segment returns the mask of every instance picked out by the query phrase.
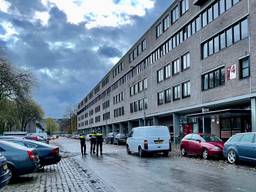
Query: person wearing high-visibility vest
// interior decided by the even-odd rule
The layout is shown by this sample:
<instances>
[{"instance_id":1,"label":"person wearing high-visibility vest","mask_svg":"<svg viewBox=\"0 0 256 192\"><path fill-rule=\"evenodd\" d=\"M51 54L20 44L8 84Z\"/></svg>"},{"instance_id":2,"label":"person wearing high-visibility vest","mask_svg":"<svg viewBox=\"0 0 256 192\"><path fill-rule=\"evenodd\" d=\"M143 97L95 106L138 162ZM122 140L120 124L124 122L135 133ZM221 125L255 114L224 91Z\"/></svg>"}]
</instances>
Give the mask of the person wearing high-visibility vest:
<instances>
[{"instance_id":1,"label":"person wearing high-visibility vest","mask_svg":"<svg viewBox=\"0 0 256 192\"><path fill-rule=\"evenodd\" d=\"M96 147L97 145L96 150L96 154L98 157L99 151L100 149L100 154L102 157L102 149L103 137L102 133L98 130L97 134L96 135Z\"/></svg>"},{"instance_id":2,"label":"person wearing high-visibility vest","mask_svg":"<svg viewBox=\"0 0 256 192\"><path fill-rule=\"evenodd\" d=\"M81 152L82 156L85 155L86 155L86 148L85 135L84 134L80 134L80 138L79 136L80 140Z\"/></svg>"},{"instance_id":3,"label":"person wearing high-visibility vest","mask_svg":"<svg viewBox=\"0 0 256 192\"><path fill-rule=\"evenodd\" d=\"M91 153L95 154L95 150L96 140L96 133L94 130L92 134L90 134L90 154L93 154Z\"/></svg>"}]
</instances>

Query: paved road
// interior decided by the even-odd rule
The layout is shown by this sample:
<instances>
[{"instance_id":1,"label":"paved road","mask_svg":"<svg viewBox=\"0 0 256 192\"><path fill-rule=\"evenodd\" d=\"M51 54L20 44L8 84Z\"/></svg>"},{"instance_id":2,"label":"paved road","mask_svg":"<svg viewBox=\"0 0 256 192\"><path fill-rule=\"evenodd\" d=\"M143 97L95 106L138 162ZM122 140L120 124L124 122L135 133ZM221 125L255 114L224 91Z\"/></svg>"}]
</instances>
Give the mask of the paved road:
<instances>
[{"instance_id":1,"label":"paved road","mask_svg":"<svg viewBox=\"0 0 256 192\"><path fill-rule=\"evenodd\" d=\"M101 178L104 182L118 191L123 192L145 192L143 191L152 192L156 191L167 192L184 192L188 191L201 192L207 191L216 192L226 191L237 192L256 192L256 169L253 167L239 166L229 165L223 161L211 160L204 160L196 158L180 157L178 155L172 154L168 158L159 156L143 158L140 158L135 155L127 155L124 146L104 145L104 153L103 157L99 157L88 155L83 158L79 155L79 141L71 139L61 138L56 140L57 144L61 145L63 150L72 153L81 166L89 167L93 172ZM89 149L89 144L86 145Z\"/></svg>"}]
</instances>

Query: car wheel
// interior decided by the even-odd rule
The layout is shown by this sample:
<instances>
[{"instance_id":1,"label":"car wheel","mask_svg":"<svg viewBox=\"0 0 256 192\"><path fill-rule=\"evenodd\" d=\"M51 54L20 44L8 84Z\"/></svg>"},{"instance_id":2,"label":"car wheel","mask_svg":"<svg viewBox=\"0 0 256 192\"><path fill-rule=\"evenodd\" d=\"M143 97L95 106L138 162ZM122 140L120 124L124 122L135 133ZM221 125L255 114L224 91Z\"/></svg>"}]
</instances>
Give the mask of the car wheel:
<instances>
[{"instance_id":1,"label":"car wheel","mask_svg":"<svg viewBox=\"0 0 256 192\"><path fill-rule=\"evenodd\" d=\"M230 150L227 155L227 159L230 164L232 164L236 163L237 159L237 156L235 151L234 150Z\"/></svg>"},{"instance_id":2,"label":"car wheel","mask_svg":"<svg viewBox=\"0 0 256 192\"><path fill-rule=\"evenodd\" d=\"M182 147L181 150L181 154L182 156L186 156L187 153L184 147Z\"/></svg>"},{"instance_id":3,"label":"car wheel","mask_svg":"<svg viewBox=\"0 0 256 192\"><path fill-rule=\"evenodd\" d=\"M130 156L131 152L129 146L127 144L127 154L129 154Z\"/></svg>"},{"instance_id":4,"label":"car wheel","mask_svg":"<svg viewBox=\"0 0 256 192\"><path fill-rule=\"evenodd\" d=\"M139 155L140 157L144 157L144 153L141 147L140 146L138 152L139 150Z\"/></svg>"},{"instance_id":5,"label":"car wheel","mask_svg":"<svg viewBox=\"0 0 256 192\"><path fill-rule=\"evenodd\" d=\"M204 149L202 155L203 159L208 159L208 154L209 156L208 151L207 149L206 149Z\"/></svg>"}]
</instances>

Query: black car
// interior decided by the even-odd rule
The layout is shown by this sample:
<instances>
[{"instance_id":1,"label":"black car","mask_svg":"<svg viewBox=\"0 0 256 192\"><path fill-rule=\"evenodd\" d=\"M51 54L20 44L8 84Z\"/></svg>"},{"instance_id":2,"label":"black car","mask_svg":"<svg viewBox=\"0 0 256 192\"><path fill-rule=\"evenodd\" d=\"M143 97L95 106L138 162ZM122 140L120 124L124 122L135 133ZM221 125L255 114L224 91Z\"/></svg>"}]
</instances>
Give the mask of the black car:
<instances>
[{"instance_id":1,"label":"black car","mask_svg":"<svg viewBox=\"0 0 256 192\"><path fill-rule=\"evenodd\" d=\"M127 138L126 134L118 133L120 134L117 134L114 138L114 139L113 143L118 145L125 144L126 144L126 140Z\"/></svg>"},{"instance_id":2,"label":"black car","mask_svg":"<svg viewBox=\"0 0 256 192\"><path fill-rule=\"evenodd\" d=\"M9 169L8 168L7 162L6 158L2 155L0 153L0 189L1 189L8 184L11 178L11 173Z\"/></svg>"},{"instance_id":3,"label":"black car","mask_svg":"<svg viewBox=\"0 0 256 192\"><path fill-rule=\"evenodd\" d=\"M110 132L110 134L109 132L105 138L106 145L107 144L109 143L112 144L114 143L114 140L115 136L119 133L115 132Z\"/></svg>"}]
</instances>

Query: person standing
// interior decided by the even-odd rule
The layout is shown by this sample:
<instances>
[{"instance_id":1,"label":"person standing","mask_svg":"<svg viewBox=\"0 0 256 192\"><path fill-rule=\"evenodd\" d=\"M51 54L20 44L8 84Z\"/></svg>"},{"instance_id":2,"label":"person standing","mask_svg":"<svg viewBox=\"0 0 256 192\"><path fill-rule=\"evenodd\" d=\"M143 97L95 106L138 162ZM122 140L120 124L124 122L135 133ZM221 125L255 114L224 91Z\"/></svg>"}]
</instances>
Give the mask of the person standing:
<instances>
[{"instance_id":1,"label":"person standing","mask_svg":"<svg viewBox=\"0 0 256 192\"><path fill-rule=\"evenodd\" d=\"M96 133L94 130L93 132L90 136L90 154L93 154L91 153L95 154L95 150L96 140Z\"/></svg>"},{"instance_id":2,"label":"person standing","mask_svg":"<svg viewBox=\"0 0 256 192\"><path fill-rule=\"evenodd\" d=\"M96 135L96 143L97 147L96 148L96 154L98 157L99 151L100 149L100 154L102 157L102 150L103 136L100 130L99 129Z\"/></svg>"},{"instance_id":3,"label":"person standing","mask_svg":"<svg viewBox=\"0 0 256 192\"><path fill-rule=\"evenodd\" d=\"M84 134L80 134L80 138L79 136L80 140L81 150L82 157L84 155L86 155L86 145L85 138Z\"/></svg>"}]
</instances>

